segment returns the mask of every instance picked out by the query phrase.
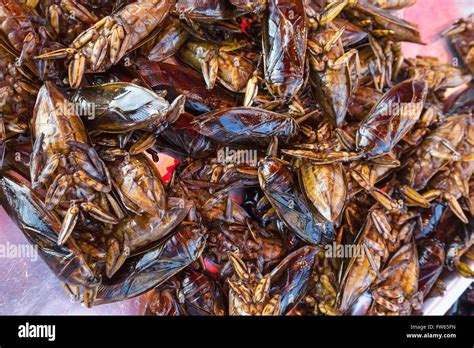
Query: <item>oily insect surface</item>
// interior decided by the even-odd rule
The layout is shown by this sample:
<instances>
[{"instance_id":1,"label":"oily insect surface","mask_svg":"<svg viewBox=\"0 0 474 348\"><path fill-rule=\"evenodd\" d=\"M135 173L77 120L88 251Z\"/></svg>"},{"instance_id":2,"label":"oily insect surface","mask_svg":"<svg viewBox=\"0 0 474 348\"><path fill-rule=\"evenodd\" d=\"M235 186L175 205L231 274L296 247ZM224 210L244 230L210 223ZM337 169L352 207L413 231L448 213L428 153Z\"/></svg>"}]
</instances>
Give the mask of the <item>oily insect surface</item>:
<instances>
[{"instance_id":1,"label":"oily insect surface","mask_svg":"<svg viewBox=\"0 0 474 348\"><path fill-rule=\"evenodd\" d=\"M145 295L147 315L404 315L419 314L425 297L442 293L443 283L437 279L444 267L470 279L474 275L467 259L472 256L474 143L472 65L472 16L457 21L443 33L464 65L450 66L433 57L404 58L401 42L422 43L417 25L398 18L393 11L412 6L416 1L191 0L87 1L79 0L26 2L11 0L0 2L0 110L0 144L4 151L0 176L0 203L31 242L72 299L90 307ZM448 96L447 89L464 85L455 96Z\"/></svg>"}]
</instances>

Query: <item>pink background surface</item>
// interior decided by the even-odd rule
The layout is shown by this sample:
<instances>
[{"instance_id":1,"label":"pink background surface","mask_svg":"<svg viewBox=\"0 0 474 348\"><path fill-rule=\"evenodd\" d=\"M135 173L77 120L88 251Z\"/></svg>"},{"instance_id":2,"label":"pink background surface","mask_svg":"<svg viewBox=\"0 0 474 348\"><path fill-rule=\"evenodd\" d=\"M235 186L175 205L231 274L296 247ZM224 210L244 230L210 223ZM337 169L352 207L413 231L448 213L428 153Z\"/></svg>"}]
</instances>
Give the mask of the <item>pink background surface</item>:
<instances>
[{"instance_id":1,"label":"pink background surface","mask_svg":"<svg viewBox=\"0 0 474 348\"><path fill-rule=\"evenodd\" d=\"M33 261L27 258L0 258L0 314L26 315L69 314L74 315L91 314L108 314L119 315L143 313L143 296L133 299L114 304L104 305L89 309L84 307L77 303L71 302L61 287L56 277L40 259ZM460 17L465 17L474 11L474 0L418 0L417 4L401 13L401 17L419 24L423 41L428 44L424 46L409 44L404 44L404 51L407 56L426 55L438 56L444 63L449 61L450 55L446 49L446 41L439 37L439 32L450 26L453 21ZM24 244L28 243L22 234L0 207L0 244Z\"/></svg>"}]
</instances>

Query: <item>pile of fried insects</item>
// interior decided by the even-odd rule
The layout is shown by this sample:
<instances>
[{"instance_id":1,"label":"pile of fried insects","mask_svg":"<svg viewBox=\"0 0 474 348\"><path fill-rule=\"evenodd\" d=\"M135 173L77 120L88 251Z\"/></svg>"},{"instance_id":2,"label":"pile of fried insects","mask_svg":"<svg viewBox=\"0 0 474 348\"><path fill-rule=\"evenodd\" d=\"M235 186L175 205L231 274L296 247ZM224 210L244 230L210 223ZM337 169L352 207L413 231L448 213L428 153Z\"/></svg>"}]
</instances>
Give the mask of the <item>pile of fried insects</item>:
<instances>
[{"instance_id":1,"label":"pile of fried insects","mask_svg":"<svg viewBox=\"0 0 474 348\"><path fill-rule=\"evenodd\" d=\"M470 180L474 169L474 89L471 82L474 71L474 15L457 21L443 33L459 64L446 65L434 57L404 58L401 42L422 43L417 25L399 18L399 10L412 5L416 0L200 0L116 0L1 0L0 5L0 142L3 156L0 178L0 203L60 281L71 298L88 306L120 301L146 293L146 315L408 315L421 312L424 298L443 294L442 270L455 271L465 278L474 276L467 259L473 255L474 227L474 180Z\"/></svg>"}]
</instances>

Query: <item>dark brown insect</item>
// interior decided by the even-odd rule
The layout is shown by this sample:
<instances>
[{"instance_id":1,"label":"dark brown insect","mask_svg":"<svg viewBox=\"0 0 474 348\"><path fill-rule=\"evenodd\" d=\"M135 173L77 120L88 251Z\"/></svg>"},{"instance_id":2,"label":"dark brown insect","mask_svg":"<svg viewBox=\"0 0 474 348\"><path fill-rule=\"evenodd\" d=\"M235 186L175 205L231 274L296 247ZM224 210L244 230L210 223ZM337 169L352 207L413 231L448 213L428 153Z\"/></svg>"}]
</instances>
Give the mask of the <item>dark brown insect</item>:
<instances>
[{"instance_id":1,"label":"dark brown insect","mask_svg":"<svg viewBox=\"0 0 474 348\"><path fill-rule=\"evenodd\" d=\"M271 94L278 98L289 100L296 94L303 85L306 48L307 42L306 13L305 12L304 1L300 0L295 1L277 0L272 0L267 3L266 15L263 36L263 48L265 77L265 81Z\"/></svg>"},{"instance_id":2,"label":"dark brown insect","mask_svg":"<svg viewBox=\"0 0 474 348\"><path fill-rule=\"evenodd\" d=\"M474 140L472 66L472 16L458 21L444 33L458 55L450 65L429 56L404 57L405 42L422 43L417 25L403 20L393 11L413 6L414 0L91 0L0 0L0 203L60 281L70 298L90 307L134 298L147 315L188 315L211 316L234 315L410 315L422 313L422 299L442 293L444 276L473 278L471 261L474 241Z\"/></svg>"}]
</instances>

